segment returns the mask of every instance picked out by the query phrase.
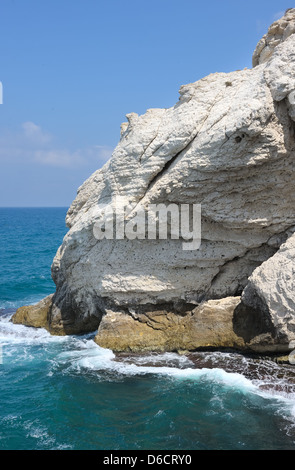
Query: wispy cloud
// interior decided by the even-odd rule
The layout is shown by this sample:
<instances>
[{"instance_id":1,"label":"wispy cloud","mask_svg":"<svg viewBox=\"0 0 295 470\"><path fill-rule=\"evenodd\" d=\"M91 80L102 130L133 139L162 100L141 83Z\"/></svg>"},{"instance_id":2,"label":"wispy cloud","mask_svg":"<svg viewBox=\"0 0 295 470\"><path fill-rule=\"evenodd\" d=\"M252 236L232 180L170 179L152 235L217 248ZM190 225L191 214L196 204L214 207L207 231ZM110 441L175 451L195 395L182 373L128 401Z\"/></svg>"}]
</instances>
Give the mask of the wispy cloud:
<instances>
[{"instance_id":1,"label":"wispy cloud","mask_svg":"<svg viewBox=\"0 0 295 470\"><path fill-rule=\"evenodd\" d=\"M112 149L106 146L95 146L82 149L76 151L72 152L65 149L39 150L34 151L34 160L39 163L45 165L60 167L77 167L86 165L88 163L97 161L98 165L103 162L103 163L107 161L110 157L112 153Z\"/></svg>"},{"instance_id":2,"label":"wispy cloud","mask_svg":"<svg viewBox=\"0 0 295 470\"><path fill-rule=\"evenodd\" d=\"M56 145L56 140L53 135L43 129L35 123L29 121L23 123L17 131L8 131L0 133L0 161L18 162L19 161L54 167L60 167L77 168L97 161L97 167L106 162L111 156L113 149L108 146L100 145L91 146L84 148L72 150Z\"/></svg>"},{"instance_id":3,"label":"wispy cloud","mask_svg":"<svg viewBox=\"0 0 295 470\"><path fill-rule=\"evenodd\" d=\"M58 149L54 149L52 150L36 150L33 155L36 162L45 165L60 167L78 166L84 163L83 157L77 152L70 152L66 150Z\"/></svg>"},{"instance_id":4,"label":"wispy cloud","mask_svg":"<svg viewBox=\"0 0 295 470\"><path fill-rule=\"evenodd\" d=\"M28 121L29 122L24 122L21 127L22 127L24 136L27 140L32 142L35 145L43 145L48 143L52 141L53 139L52 135L43 131L40 126L39 126L32 122Z\"/></svg>"}]
</instances>

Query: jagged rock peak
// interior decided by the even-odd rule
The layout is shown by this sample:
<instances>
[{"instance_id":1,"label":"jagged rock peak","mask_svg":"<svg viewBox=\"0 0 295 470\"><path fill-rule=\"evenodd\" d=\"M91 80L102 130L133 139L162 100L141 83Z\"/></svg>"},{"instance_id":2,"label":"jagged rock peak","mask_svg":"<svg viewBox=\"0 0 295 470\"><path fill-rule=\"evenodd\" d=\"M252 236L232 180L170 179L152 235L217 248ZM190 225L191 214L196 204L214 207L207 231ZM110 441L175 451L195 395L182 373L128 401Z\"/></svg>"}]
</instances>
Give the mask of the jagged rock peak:
<instances>
[{"instance_id":1,"label":"jagged rock peak","mask_svg":"<svg viewBox=\"0 0 295 470\"><path fill-rule=\"evenodd\" d=\"M254 68L259 65L268 61L272 55L276 47L282 42L295 33L295 8L288 8L283 17L273 23L269 28L267 34L264 35L257 45L252 58L252 64Z\"/></svg>"}]
</instances>

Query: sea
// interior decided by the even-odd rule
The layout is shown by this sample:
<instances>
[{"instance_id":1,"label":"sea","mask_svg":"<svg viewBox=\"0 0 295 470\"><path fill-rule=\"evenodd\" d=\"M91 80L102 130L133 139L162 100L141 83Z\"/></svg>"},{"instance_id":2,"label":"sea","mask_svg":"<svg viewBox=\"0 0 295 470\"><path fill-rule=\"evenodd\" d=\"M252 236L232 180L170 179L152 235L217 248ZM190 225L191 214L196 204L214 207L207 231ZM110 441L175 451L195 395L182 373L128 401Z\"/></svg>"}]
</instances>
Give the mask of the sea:
<instances>
[{"instance_id":1,"label":"sea","mask_svg":"<svg viewBox=\"0 0 295 470\"><path fill-rule=\"evenodd\" d=\"M95 344L94 340L95 332L86 335L59 337L51 336L47 331L14 324L9 320L18 307L35 303L54 291L50 269L53 258L67 231L65 224L66 208L0 208L0 450L109 450L118 451L135 450L163 451L228 450L295 450L295 367L288 364L280 365L270 358L259 358L230 351L203 351L185 355L175 353L153 354L116 354Z\"/></svg>"}]
</instances>

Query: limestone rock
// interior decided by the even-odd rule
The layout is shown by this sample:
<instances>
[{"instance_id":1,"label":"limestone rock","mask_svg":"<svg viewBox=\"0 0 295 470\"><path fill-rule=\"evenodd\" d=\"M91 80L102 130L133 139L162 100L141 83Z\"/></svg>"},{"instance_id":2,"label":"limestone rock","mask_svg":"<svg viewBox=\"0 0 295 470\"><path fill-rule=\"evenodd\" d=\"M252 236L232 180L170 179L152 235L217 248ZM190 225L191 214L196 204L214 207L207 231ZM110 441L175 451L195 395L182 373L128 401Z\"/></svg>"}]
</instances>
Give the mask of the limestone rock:
<instances>
[{"instance_id":1,"label":"limestone rock","mask_svg":"<svg viewBox=\"0 0 295 470\"><path fill-rule=\"evenodd\" d=\"M109 348L116 352L169 351L191 351L201 348L231 348L248 349L242 338L238 337L233 330L233 317L235 309L241 300L238 296L219 300L210 300L191 310L176 313L175 309L172 311L162 310L160 305L152 310L140 309L123 312L108 311L101 321L95 340L98 345L105 348Z\"/></svg>"},{"instance_id":2,"label":"limestone rock","mask_svg":"<svg viewBox=\"0 0 295 470\"><path fill-rule=\"evenodd\" d=\"M55 294L52 300L52 304L49 315L48 328L51 334L56 335L78 334L92 332L97 329L101 319L102 314L99 306L99 302L95 303L93 297L91 297L91 301L87 304L87 297L80 300L78 300L74 297L66 292L65 297L64 295L61 309L58 296Z\"/></svg>"},{"instance_id":3,"label":"limestone rock","mask_svg":"<svg viewBox=\"0 0 295 470\"><path fill-rule=\"evenodd\" d=\"M48 329L48 320L50 308L51 308L53 295L50 295L43 299L35 305L24 306L17 309L16 313L12 316L11 321L15 324L22 324L26 326L38 328L44 328Z\"/></svg>"},{"instance_id":4,"label":"limestone rock","mask_svg":"<svg viewBox=\"0 0 295 470\"><path fill-rule=\"evenodd\" d=\"M52 263L52 276L57 288L49 313L48 329L54 334L83 333L98 328L97 343L116 349L193 349L200 346L233 346L257 348L281 347L275 335L285 334L287 317L279 315L280 321L273 323L274 319L246 300L249 286L242 297L250 304L238 304L222 317L220 310L227 297L238 299L255 269L265 262L272 263L281 244L286 240L295 224L294 160L295 156L295 105L292 99L295 86L295 61L294 8L273 25L254 53L254 68L228 73L214 73L196 82L181 87L179 101L170 109L149 109L143 116L131 112L121 127L121 138L110 160L80 187L76 198L68 212L66 221L69 229ZM202 204L201 247L195 250L183 250L184 238L153 239L141 238L98 239L94 235L94 226L101 218L102 205L114 206L118 197L124 198L128 209L124 222L135 223L139 210L153 204ZM178 303L193 305L185 315L178 311ZM170 221L168 229L173 232L175 228ZM272 302L273 309L280 308L278 303Z\"/></svg>"},{"instance_id":5,"label":"limestone rock","mask_svg":"<svg viewBox=\"0 0 295 470\"><path fill-rule=\"evenodd\" d=\"M270 26L266 35L264 35L257 45L252 58L253 67L268 61L272 55L275 49L280 43L284 41L290 36L295 33L295 8L291 8L286 11L284 16L280 19L276 21Z\"/></svg>"},{"instance_id":6,"label":"limestone rock","mask_svg":"<svg viewBox=\"0 0 295 470\"><path fill-rule=\"evenodd\" d=\"M283 240L288 229L295 225L294 206L295 147L293 113L288 97L295 80L294 58L295 35L286 33L286 39L278 44L269 60L250 70L212 74L197 82L181 87L179 103L168 109L151 109L141 116L134 113L127 115L128 122L121 127L121 138L108 163L89 178L80 188L67 216L69 230L53 262L52 275L57 287L50 318L52 329L63 329L65 324L68 332L87 331L98 326L105 311L150 304L157 305L179 301L198 303L205 300L240 295L254 269L274 254L280 245L273 240ZM134 219L139 208L154 204L202 204L202 242L199 250L183 251L183 240L113 239L96 240L92 229L99 218L98 204L113 204L118 196L125 198L129 206L128 220ZM293 12L287 14L287 25L292 24Z\"/></svg>"},{"instance_id":7,"label":"limestone rock","mask_svg":"<svg viewBox=\"0 0 295 470\"><path fill-rule=\"evenodd\" d=\"M266 261L253 272L242 295L242 303L245 307L246 316L249 324L249 312L252 310L256 311L256 318L260 315L263 319L264 325L268 325L269 344L273 344L274 349L278 348L288 350L290 342L295 340L295 234L293 234L272 258ZM249 327L247 329L249 333Z\"/></svg>"}]
</instances>

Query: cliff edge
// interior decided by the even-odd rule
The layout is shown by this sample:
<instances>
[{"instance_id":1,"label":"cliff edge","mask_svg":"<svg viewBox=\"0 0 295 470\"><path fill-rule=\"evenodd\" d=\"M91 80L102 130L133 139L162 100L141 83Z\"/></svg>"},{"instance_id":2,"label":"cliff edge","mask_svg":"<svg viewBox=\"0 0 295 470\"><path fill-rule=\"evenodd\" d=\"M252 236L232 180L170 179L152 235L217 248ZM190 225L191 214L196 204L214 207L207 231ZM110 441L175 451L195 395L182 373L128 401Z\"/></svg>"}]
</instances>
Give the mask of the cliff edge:
<instances>
[{"instance_id":1,"label":"cliff edge","mask_svg":"<svg viewBox=\"0 0 295 470\"><path fill-rule=\"evenodd\" d=\"M227 73L212 74L196 82L181 87L179 101L170 109L149 109L144 115L128 114L126 123L121 125L121 138L110 160L81 186L68 212L66 221L69 229L53 261L52 276L57 288L47 314L47 327L52 334L78 334L98 329L96 340L99 345L117 350L191 350L201 347L230 347L259 350L288 350L288 344L295 336L293 286L295 269L294 255L295 197L294 187L295 167L295 9L289 9L283 18L274 23L259 43L253 56L253 68ZM160 204L164 207L201 207L201 244L193 249L183 248L187 239L183 233L175 237L173 220L167 218L168 236L161 238L158 230L155 237L148 237L147 231L138 231L138 215L141 210ZM112 237L101 223L105 211L118 206L118 200L124 202L123 224L129 223L129 236ZM287 251L277 251L288 240L288 276L284 275L284 294L273 279L284 269L280 259ZM263 275L264 270L272 273L272 278ZM101 227L98 235L95 227Z\"/></svg>"}]
</instances>

